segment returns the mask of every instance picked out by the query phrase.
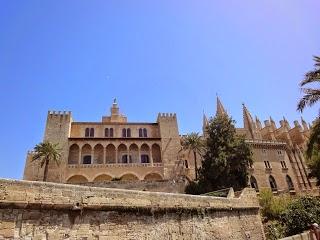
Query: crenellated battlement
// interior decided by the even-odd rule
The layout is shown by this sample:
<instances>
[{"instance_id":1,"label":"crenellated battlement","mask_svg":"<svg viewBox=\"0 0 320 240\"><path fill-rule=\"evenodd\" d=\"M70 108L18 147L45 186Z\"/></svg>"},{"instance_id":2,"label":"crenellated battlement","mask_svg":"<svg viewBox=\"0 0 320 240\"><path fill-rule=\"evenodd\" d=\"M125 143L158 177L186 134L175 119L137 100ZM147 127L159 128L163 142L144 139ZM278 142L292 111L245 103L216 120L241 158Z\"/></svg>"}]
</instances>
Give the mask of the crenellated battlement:
<instances>
[{"instance_id":1,"label":"crenellated battlement","mask_svg":"<svg viewBox=\"0 0 320 240\"><path fill-rule=\"evenodd\" d=\"M71 111L53 111L49 110L48 112L48 116L61 116L59 115L66 116L71 116Z\"/></svg>"},{"instance_id":2,"label":"crenellated battlement","mask_svg":"<svg viewBox=\"0 0 320 240\"><path fill-rule=\"evenodd\" d=\"M176 113L159 113L158 115L158 119L161 118L166 118L171 119L169 118L176 119Z\"/></svg>"}]
</instances>

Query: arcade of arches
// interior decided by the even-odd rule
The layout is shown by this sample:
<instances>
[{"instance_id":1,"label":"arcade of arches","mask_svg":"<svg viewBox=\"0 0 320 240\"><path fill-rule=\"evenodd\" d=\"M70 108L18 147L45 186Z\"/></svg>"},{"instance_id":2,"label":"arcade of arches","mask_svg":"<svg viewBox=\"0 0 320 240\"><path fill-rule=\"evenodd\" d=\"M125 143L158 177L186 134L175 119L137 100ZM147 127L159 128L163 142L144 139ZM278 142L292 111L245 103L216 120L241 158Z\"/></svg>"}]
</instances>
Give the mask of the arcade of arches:
<instances>
[{"instance_id":1,"label":"arcade of arches","mask_svg":"<svg viewBox=\"0 0 320 240\"><path fill-rule=\"evenodd\" d=\"M73 175L67 179L67 183L75 184L80 183L88 183L89 181L90 180L86 177L82 175ZM162 176L158 173L154 172L150 173L147 173L142 179L145 181L156 181L163 180ZM113 179L110 175L102 173L102 174L99 175L93 178L92 182L96 183L103 182L108 182L113 180ZM119 179L119 180L124 181L136 181L140 180L138 176L133 173L124 173Z\"/></svg>"},{"instance_id":2,"label":"arcade of arches","mask_svg":"<svg viewBox=\"0 0 320 240\"><path fill-rule=\"evenodd\" d=\"M117 147L113 144L109 144L105 147L99 143L93 146L85 144L80 148L78 144L74 143L69 148L68 164L114 164L119 163L123 164L130 163L161 163L161 150L159 145L155 143L150 146L144 142L140 147L134 143L129 145L121 144Z\"/></svg>"}]
</instances>

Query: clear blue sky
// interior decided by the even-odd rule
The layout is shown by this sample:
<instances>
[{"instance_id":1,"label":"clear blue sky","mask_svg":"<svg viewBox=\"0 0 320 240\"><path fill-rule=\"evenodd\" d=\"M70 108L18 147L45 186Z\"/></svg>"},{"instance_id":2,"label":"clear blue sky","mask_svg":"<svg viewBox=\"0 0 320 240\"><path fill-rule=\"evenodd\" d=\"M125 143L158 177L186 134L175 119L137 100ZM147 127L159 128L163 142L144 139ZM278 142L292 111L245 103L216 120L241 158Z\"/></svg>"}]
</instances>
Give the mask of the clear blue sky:
<instances>
[{"instance_id":1,"label":"clear blue sky","mask_svg":"<svg viewBox=\"0 0 320 240\"><path fill-rule=\"evenodd\" d=\"M313 68L312 55L320 53L320 0L280 0L179 1L164 0L158 1L111 1L49 0L27 1L0 0L0 104L1 108L0 127L0 177L22 178L26 152L42 140L47 110L71 110L76 121L100 121L101 116L107 113L114 97L118 99L121 110L132 121L155 121L158 112L177 112L181 134L201 130L203 109L209 116L215 112L216 100L215 94L219 94L227 110L237 122L237 126L242 126L242 115L241 102L245 103L253 115L258 115L262 121L271 115L277 122L284 114L290 122L301 117L296 110L296 103L300 95L298 84L305 72ZM318 106L304 113L305 120L311 121L318 112Z\"/></svg>"}]
</instances>

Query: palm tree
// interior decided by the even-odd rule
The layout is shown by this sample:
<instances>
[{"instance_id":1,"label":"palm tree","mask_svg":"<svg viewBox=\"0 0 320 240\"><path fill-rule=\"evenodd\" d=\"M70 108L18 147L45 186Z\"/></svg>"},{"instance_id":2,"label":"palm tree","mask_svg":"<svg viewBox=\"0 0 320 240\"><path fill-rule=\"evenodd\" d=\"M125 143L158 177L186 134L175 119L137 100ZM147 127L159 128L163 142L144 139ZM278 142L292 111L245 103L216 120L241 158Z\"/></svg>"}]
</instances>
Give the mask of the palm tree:
<instances>
[{"instance_id":1,"label":"palm tree","mask_svg":"<svg viewBox=\"0 0 320 240\"><path fill-rule=\"evenodd\" d=\"M198 153L201 157L203 150L204 146L202 138L199 135L199 133L195 133L193 132L187 135L182 138L182 146L184 150L188 150L189 151L188 153L189 155L192 150L194 157L195 175L196 181L198 178L198 174L197 159L197 155Z\"/></svg>"},{"instance_id":2,"label":"palm tree","mask_svg":"<svg viewBox=\"0 0 320 240\"><path fill-rule=\"evenodd\" d=\"M54 162L55 163L59 166L60 164L60 160L61 156L60 151L62 150L58 148L58 144L53 144L47 141L37 144L34 148L34 154L32 158L32 161L40 161L40 165L41 169L44 165L44 172L43 181L47 181L48 170L48 166L50 162Z\"/></svg>"},{"instance_id":3,"label":"palm tree","mask_svg":"<svg viewBox=\"0 0 320 240\"><path fill-rule=\"evenodd\" d=\"M298 111L303 112L303 111L307 106L310 107L320 100L320 89L314 88L305 88L304 86L308 84L316 83L320 83L320 57L318 56L314 56L315 65L314 63L315 69L312 71L310 71L305 74L305 78L301 81L300 85L301 89L304 94L304 95L300 100L298 103L297 108ZM306 154L308 159L310 159L312 155L314 145L319 143L320 131L320 123L318 118L316 122L312 128L311 134L308 142Z\"/></svg>"},{"instance_id":4,"label":"palm tree","mask_svg":"<svg viewBox=\"0 0 320 240\"><path fill-rule=\"evenodd\" d=\"M304 95L299 101L297 106L297 110L301 112L305 109L306 106L310 107L320 100L320 89L312 88L306 88L305 85L312 83L320 83L320 57L318 56L314 56L315 65L314 63L315 69L312 71L310 71L305 74L305 78L301 81L300 85L301 89L304 94Z\"/></svg>"},{"instance_id":5,"label":"palm tree","mask_svg":"<svg viewBox=\"0 0 320 240\"><path fill-rule=\"evenodd\" d=\"M298 111L302 112L307 106L310 107L312 106L320 100L320 89L314 88L305 88L304 86L308 84L320 83L320 56L314 56L315 65L314 63L315 69L312 71L310 71L305 74L305 79L301 81L300 86L302 91L304 95L298 103L297 108ZM320 120L318 116L315 123L312 127L308 143L307 145L306 156L308 160L308 165L310 169L309 177L316 177L318 181L316 182L318 186L320 183L320 160L319 155L320 133Z\"/></svg>"}]
</instances>

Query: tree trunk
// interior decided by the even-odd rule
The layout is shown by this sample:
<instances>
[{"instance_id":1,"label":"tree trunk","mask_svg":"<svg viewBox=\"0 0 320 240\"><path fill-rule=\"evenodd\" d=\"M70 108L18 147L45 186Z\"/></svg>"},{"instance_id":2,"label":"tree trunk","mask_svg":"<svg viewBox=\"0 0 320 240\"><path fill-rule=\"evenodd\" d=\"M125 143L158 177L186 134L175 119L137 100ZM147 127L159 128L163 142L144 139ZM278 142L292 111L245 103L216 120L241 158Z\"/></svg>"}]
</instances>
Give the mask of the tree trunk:
<instances>
[{"instance_id":1,"label":"tree trunk","mask_svg":"<svg viewBox=\"0 0 320 240\"><path fill-rule=\"evenodd\" d=\"M47 180L48 171L49 159L46 159L45 162L45 166L44 170L43 181L46 182Z\"/></svg>"},{"instance_id":2,"label":"tree trunk","mask_svg":"<svg viewBox=\"0 0 320 240\"><path fill-rule=\"evenodd\" d=\"M195 180L199 179L198 178L198 173L197 170L198 172L197 163L197 158L196 153L197 152L193 151L194 155L194 160L195 174Z\"/></svg>"}]
</instances>

